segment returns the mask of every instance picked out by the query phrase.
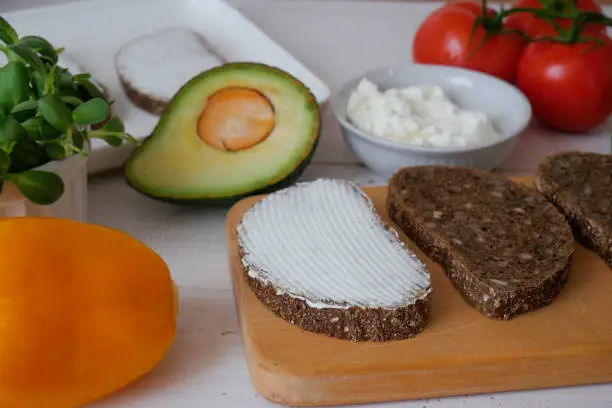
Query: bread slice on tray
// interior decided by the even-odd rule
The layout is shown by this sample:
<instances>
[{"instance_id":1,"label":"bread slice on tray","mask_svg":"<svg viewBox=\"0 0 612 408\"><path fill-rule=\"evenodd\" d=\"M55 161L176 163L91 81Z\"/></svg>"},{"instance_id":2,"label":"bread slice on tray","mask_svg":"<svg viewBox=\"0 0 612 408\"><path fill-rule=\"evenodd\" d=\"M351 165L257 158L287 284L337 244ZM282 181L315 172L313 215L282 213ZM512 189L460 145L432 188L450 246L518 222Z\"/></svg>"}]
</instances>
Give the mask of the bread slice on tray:
<instances>
[{"instance_id":1,"label":"bread slice on tray","mask_svg":"<svg viewBox=\"0 0 612 408\"><path fill-rule=\"evenodd\" d=\"M569 226L560 212L534 189L491 173L471 169L439 166L422 166L401 169L390 179L387 204L390 217L431 259L440 264L456 289L469 303L486 316L497 319L508 319L551 303L560 293L568 277L573 258L574 240Z\"/></svg>"},{"instance_id":2,"label":"bread slice on tray","mask_svg":"<svg viewBox=\"0 0 612 408\"><path fill-rule=\"evenodd\" d=\"M299 183L265 197L246 212L237 229L237 235L243 267L250 287L261 302L277 316L305 330L341 339L356 341L384 341L404 339L417 335L427 325L431 290L431 278L426 266L403 244L395 230L388 228L373 207L372 201L355 185L347 181L331 179L319 179L313 182Z\"/></svg>"},{"instance_id":3,"label":"bread slice on tray","mask_svg":"<svg viewBox=\"0 0 612 408\"><path fill-rule=\"evenodd\" d=\"M580 243L600 256L608 265L612 267L612 155L587 152L570 151L552 155L543 160L536 171L535 184L538 191L559 208L566 217L573 230L575 238Z\"/></svg>"},{"instance_id":4,"label":"bread slice on tray","mask_svg":"<svg viewBox=\"0 0 612 408\"><path fill-rule=\"evenodd\" d=\"M194 30L184 27L170 27L154 33L145 35L132 40L122 46L115 55L115 67L122 85L127 95L134 104L145 110L157 115L161 115L174 95L185 83L198 74L223 64L224 60L202 36Z\"/></svg>"}]
</instances>

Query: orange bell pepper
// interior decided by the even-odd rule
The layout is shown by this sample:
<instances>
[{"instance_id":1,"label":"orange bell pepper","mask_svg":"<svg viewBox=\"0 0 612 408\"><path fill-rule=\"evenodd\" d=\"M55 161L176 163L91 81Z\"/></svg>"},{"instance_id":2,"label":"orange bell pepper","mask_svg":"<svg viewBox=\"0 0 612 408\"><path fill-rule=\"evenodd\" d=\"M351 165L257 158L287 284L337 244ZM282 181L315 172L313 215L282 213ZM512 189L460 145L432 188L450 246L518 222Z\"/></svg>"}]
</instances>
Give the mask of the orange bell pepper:
<instances>
[{"instance_id":1,"label":"orange bell pepper","mask_svg":"<svg viewBox=\"0 0 612 408\"><path fill-rule=\"evenodd\" d=\"M111 394L153 369L166 354L176 336L177 294L168 267L160 257L145 245L121 232L90 224L50 218L16 218L0 220L0 408L68 408L80 406Z\"/></svg>"}]
</instances>

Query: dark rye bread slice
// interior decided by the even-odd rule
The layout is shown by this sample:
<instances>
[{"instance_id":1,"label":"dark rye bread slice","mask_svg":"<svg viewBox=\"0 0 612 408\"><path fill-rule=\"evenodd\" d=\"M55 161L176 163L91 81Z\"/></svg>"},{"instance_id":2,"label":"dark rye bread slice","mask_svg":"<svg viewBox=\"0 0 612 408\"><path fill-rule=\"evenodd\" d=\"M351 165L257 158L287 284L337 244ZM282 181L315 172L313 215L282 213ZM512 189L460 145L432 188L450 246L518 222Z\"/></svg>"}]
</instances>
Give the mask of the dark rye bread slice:
<instances>
[{"instance_id":1,"label":"dark rye bread slice","mask_svg":"<svg viewBox=\"0 0 612 408\"><path fill-rule=\"evenodd\" d=\"M534 189L491 173L471 169L436 166L402 168L390 179L387 206L390 217L431 259L440 264L456 289L475 308L490 318L508 319L549 304L558 296L568 278L573 258L574 242L571 231L562 214Z\"/></svg>"},{"instance_id":2,"label":"dark rye bread slice","mask_svg":"<svg viewBox=\"0 0 612 408\"><path fill-rule=\"evenodd\" d=\"M600 256L608 265L612 267L612 155L587 152L570 151L552 155L543 160L536 171L535 184L539 192L560 209L567 219L572 228L576 240L586 247Z\"/></svg>"},{"instance_id":3,"label":"dark rye bread slice","mask_svg":"<svg viewBox=\"0 0 612 408\"><path fill-rule=\"evenodd\" d=\"M258 299L275 315L304 330L344 340L359 341L385 341L406 339L415 336L424 329L428 321L431 287L430 275L424 264L406 247L393 229L386 226L374 209L371 201L355 184L340 180L320 179L312 182L296 184L265 197L246 212L237 229L239 251L244 273L250 287Z\"/></svg>"}]
</instances>

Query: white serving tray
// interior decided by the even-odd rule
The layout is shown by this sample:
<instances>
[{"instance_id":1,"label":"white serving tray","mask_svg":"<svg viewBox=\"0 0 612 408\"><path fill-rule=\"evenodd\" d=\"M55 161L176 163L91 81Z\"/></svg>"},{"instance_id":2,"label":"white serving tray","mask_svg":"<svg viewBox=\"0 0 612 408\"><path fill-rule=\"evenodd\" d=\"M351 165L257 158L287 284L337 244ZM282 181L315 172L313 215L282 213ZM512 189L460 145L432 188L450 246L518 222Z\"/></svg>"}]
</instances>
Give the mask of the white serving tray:
<instances>
[{"instance_id":1,"label":"white serving tray","mask_svg":"<svg viewBox=\"0 0 612 408\"><path fill-rule=\"evenodd\" d=\"M119 47L132 38L168 27L179 26L189 27L199 32L229 61L246 61L266 63L283 69L295 76L310 88L320 104L324 104L330 96L330 90L326 84L238 11L222 0L84 0L54 6L4 13L3 17L15 27L20 35L31 34L42 35L58 47L66 47L66 54L103 85L111 99L115 100L112 111L124 121L127 131L140 140L148 136L158 121L157 117L133 105L126 96L119 82L114 65L114 56ZM131 151L131 146L112 148L95 139L88 163L89 174L120 167Z\"/></svg>"}]
</instances>

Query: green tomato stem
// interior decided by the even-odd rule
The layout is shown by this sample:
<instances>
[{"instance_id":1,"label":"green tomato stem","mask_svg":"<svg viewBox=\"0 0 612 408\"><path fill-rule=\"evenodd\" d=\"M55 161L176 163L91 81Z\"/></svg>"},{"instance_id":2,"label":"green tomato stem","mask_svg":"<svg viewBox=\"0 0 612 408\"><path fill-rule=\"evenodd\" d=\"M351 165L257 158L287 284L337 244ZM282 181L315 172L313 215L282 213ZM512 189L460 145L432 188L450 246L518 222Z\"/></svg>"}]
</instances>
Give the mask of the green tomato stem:
<instances>
[{"instance_id":1,"label":"green tomato stem","mask_svg":"<svg viewBox=\"0 0 612 408\"><path fill-rule=\"evenodd\" d=\"M542 5L541 9L530 8L526 7L518 7L507 9L501 9L493 20L485 16L481 17L483 21L482 26L489 31L494 31L501 34L508 33L513 30L503 30L503 21L512 14L523 13L531 13L535 18L545 20L552 24L559 36L555 37L545 36L537 38L531 38L524 33L522 35L528 42L546 40L569 44L581 42L582 34L587 24L591 23L595 23L607 26L612 26L612 19L601 13L593 11L584 11L577 8L575 4L574 0L539 0ZM556 21L556 19L564 19L571 20L571 24L568 30L564 30ZM485 14L486 0L482 0L483 10ZM520 34L515 29L515 33Z\"/></svg>"},{"instance_id":2,"label":"green tomato stem","mask_svg":"<svg viewBox=\"0 0 612 408\"><path fill-rule=\"evenodd\" d=\"M488 1L486 0L482 0L482 9L481 7L483 21L487 21L488 17Z\"/></svg>"}]
</instances>

